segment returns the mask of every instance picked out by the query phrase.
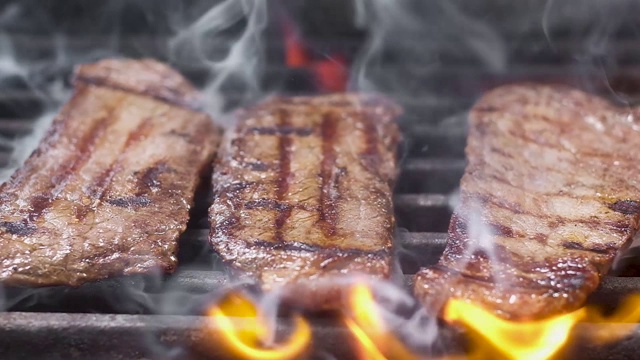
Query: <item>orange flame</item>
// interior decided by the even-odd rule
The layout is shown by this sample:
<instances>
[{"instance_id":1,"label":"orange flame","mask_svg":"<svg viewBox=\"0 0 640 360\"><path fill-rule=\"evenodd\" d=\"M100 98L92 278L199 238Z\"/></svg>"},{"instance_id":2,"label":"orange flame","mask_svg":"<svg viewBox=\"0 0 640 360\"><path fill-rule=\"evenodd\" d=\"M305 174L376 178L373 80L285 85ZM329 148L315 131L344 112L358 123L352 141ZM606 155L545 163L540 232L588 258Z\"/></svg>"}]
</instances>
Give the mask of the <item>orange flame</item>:
<instances>
[{"instance_id":1,"label":"orange flame","mask_svg":"<svg viewBox=\"0 0 640 360\"><path fill-rule=\"evenodd\" d=\"M298 315L294 319L295 326L293 332L285 342L274 347L265 347L265 341L273 332L262 320L259 311L253 303L244 297L236 294L229 294L220 303L209 310L208 315L213 339L220 340L220 345L226 348L235 358L271 360L290 359L299 358L306 350L311 340L311 329L307 321ZM239 322L243 326L238 326Z\"/></svg>"},{"instance_id":2,"label":"orange flame","mask_svg":"<svg viewBox=\"0 0 640 360\"><path fill-rule=\"evenodd\" d=\"M549 359L563 347L571 336L573 327L579 322L599 324L585 334L581 334L584 339L594 343L602 344L620 340L631 333L640 319L640 294L628 296L614 313L606 316L593 307L584 307L573 312L538 321L518 322L504 320L476 305L456 299L449 300L445 307L444 314L444 319L449 322L461 323L475 335L472 339L475 350L469 357L483 359L498 352L510 359L541 360Z\"/></svg>"},{"instance_id":3,"label":"orange flame","mask_svg":"<svg viewBox=\"0 0 640 360\"><path fill-rule=\"evenodd\" d=\"M468 328L473 330L499 351L511 359L534 360L542 360L550 358L555 353L565 344L574 325L585 316L586 312L584 308L567 314L539 321L521 322L508 321L498 317L476 305L452 298L447 304L444 311L444 320L451 322L460 322Z\"/></svg>"},{"instance_id":4,"label":"orange flame","mask_svg":"<svg viewBox=\"0 0 640 360\"><path fill-rule=\"evenodd\" d=\"M349 298L349 305L351 312L351 318L345 318L345 323L358 341L359 354L361 359L385 360L386 359L417 359L386 327L381 316L377 310L377 306L370 290L366 285L358 284L352 288Z\"/></svg>"}]
</instances>

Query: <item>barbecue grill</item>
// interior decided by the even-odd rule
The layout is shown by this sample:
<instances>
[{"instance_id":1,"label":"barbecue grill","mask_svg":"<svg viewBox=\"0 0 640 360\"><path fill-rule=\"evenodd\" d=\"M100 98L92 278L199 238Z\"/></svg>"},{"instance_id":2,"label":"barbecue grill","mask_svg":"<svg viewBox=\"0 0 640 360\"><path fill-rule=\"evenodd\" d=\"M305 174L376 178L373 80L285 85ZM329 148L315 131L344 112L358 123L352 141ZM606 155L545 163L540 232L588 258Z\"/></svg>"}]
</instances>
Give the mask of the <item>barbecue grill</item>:
<instances>
[{"instance_id":1,"label":"barbecue grill","mask_svg":"<svg viewBox=\"0 0 640 360\"><path fill-rule=\"evenodd\" d=\"M634 26L621 26L609 31L605 51L586 52L584 33L575 34L572 29L588 29L593 19L576 15L574 25L560 21L552 36L538 23L548 9L535 1L521 2L516 10L506 2L488 1L485 7L456 5L469 18L503 19L496 24L496 37L506 44L508 64L502 69L489 69L481 59L468 56L468 52L441 50L437 71L416 71L425 85L410 96L392 93L407 111L401 122L405 139L403 164L394 199L398 228L396 239L401 267L407 284L418 268L435 263L444 248L448 224L459 180L464 170L465 112L482 92L501 83L524 80L570 83L626 103L634 98L634 91L640 91L639 75L640 54ZM8 288L3 290L6 312L0 313L0 358L47 358L56 359L95 358L116 359L220 357L225 355L215 348L203 347L207 342L206 325L214 326L197 305L204 306L231 283L220 262L207 245L208 229L206 214L210 190L204 187L198 193L188 229L180 240L179 267L174 275L137 276L118 278L85 285L75 289L63 288L30 289ZM70 54L105 55L95 51L96 44L108 44L109 53L135 57L146 56L171 60L164 46L171 29L153 25L153 19L166 11L141 2L130 9L124 2L101 3L91 10L77 2L64 5L54 1L45 3L38 14L46 14L52 26L59 30L63 45L53 39L45 25L16 26L16 20L2 25L12 47L5 44L1 51L13 50L17 60L42 64L46 59L56 66L41 68L39 84L68 77L71 63L88 57L53 61L61 46ZM311 1L289 6L290 16L299 19L301 36L312 55L321 59L327 54L342 54L348 67L367 47L367 30L354 27L350 16L327 17L325 13L352 14L353 8L340 1ZM276 22L265 29L266 64L260 80L262 88L275 90L283 94L311 94L328 90L319 88L316 72L307 64L293 66L287 64L282 29ZM19 138L31 133L35 121L50 106L40 94L17 76L8 78L0 84L0 133L8 139ZM317 316L311 319L314 333L313 352L318 357L353 358L353 349L345 340L349 331L329 316ZM640 332L636 331L621 341L603 346L591 345L580 341L580 333L593 331L595 324L579 324L575 341L566 349L566 356L580 354L580 358L632 359L640 348ZM640 278L609 276L589 301L612 309L625 295L640 291ZM125 14L117 37L113 37L113 28L78 32L83 29L92 29L89 19L111 5L117 14ZM197 85L202 86L210 73L201 66L173 61L174 65ZM445 330L438 348L453 352L464 349L463 336L452 330ZM13 142L0 143L0 164L10 166ZM399 63L391 56L381 65L393 72L395 66L420 66L416 64ZM248 99L230 90L227 94L230 108ZM292 325L284 317L278 324L278 332L287 333ZM526 13L531 24L513 19ZM189 307L174 306L188 298ZM2 9L6 13L17 4L8 4ZM622 7L631 2L618 1L616 6Z\"/></svg>"}]
</instances>

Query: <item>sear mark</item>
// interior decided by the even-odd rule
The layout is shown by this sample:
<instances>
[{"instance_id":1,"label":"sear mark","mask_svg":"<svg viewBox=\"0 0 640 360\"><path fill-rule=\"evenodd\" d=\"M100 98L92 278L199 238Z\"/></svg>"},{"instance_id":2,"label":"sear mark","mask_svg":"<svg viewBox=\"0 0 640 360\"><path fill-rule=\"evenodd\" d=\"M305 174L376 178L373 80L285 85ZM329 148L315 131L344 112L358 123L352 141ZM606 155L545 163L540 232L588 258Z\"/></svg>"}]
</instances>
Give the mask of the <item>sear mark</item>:
<instances>
[{"instance_id":1,"label":"sear mark","mask_svg":"<svg viewBox=\"0 0 640 360\"><path fill-rule=\"evenodd\" d=\"M255 209L267 209L274 210L279 212L284 211L288 211L292 208L290 205L280 202L276 200L266 199L257 199L259 200L254 200L246 202L244 206L245 208L250 210Z\"/></svg>"},{"instance_id":2,"label":"sear mark","mask_svg":"<svg viewBox=\"0 0 640 360\"><path fill-rule=\"evenodd\" d=\"M253 171L260 172L268 171L270 168L269 164L266 163L261 161L254 161L250 162L246 162L243 164L249 168L249 169Z\"/></svg>"},{"instance_id":3,"label":"sear mark","mask_svg":"<svg viewBox=\"0 0 640 360\"><path fill-rule=\"evenodd\" d=\"M124 208L140 208L149 206L151 204L151 200L145 195L141 196L132 196L109 199L106 202L111 205Z\"/></svg>"},{"instance_id":4,"label":"sear mark","mask_svg":"<svg viewBox=\"0 0 640 360\"><path fill-rule=\"evenodd\" d=\"M297 127L286 125L278 125L280 126L266 127L257 127L249 128L248 131L255 134L264 135L279 135L277 136L289 135L302 136L302 137L311 135L313 132L313 128L307 127Z\"/></svg>"},{"instance_id":5,"label":"sear mark","mask_svg":"<svg viewBox=\"0 0 640 360\"><path fill-rule=\"evenodd\" d=\"M139 177L138 184L139 189L142 193L145 188L158 189L161 187L160 175L169 172L173 172L174 170L161 161L143 171L139 171L134 173L135 177Z\"/></svg>"},{"instance_id":6,"label":"sear mark","mask_svg":"<svg viewBox=\"0 0 640 360\"><path fill-rule=\"evenodd\" d=\"M621 200L609 205L609 208L614 211L620 213L627 215L634 215L640 213L640 205L638 202L631 200Z\"/></svg>"},{"instance_id":7,"label":"sear mark","mask_svg":"<svg viewBox=\"0 0 640 360\"><path fill-rule=\"evenodd\" d=\"M600 254L606 254L614 249L615 252L615 247L607 246L608 245L595 244L592 247L588 248L584 246L580 243L575 241L566 241L562 243L563 247L567 249L579 250L592 252Z\"/></svg>"},{"instance_id":8,"label":"sear mark","mask_svg":"<svg viewBox=\"0 0 640 360\"><path fill-rule=\"evenodd\" d=\"M4 228L7 232L13 235L26 236L33 234L36 231L37 227L26 220L22 220L20 221L4 221L0 222L0 227Z\"/></svg>"}]
</instances>

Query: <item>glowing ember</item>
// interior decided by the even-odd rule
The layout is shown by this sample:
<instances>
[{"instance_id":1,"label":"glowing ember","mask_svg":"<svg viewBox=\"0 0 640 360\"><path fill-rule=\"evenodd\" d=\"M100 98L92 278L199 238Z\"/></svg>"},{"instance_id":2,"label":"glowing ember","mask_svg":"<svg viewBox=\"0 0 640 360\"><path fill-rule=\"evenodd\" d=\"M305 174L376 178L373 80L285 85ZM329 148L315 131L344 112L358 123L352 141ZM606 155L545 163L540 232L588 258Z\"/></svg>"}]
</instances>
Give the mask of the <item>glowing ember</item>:
<instances>
[{"instance_id":1,"label":"glowing ember","mask_svg":"<svg viewBox=\"0 0 640 360\"><path fill-rule=\"evenodd\" d=\"M213 334L212 338L237 358L248 359L261 359L265 360L276 359L292 359L300 357L305 351L310 343L311 329L308 323L301 316L296 316L294 320L295 324L294 331L284 343L270 347L265 345L275 330L270 329L264 324L256 307L251 301L239 295L229 294L219 304L211 308L208 312L210 323L210 329Z\"/></svg>"},{"instance_id":2,"label":"glowing ember","mask_svg":"<svg viewBox=\"0 0 640 360\"><path fill-rule=\"evenodd\" d=\"M382 318L377 310L377 306L370 290L366 285L359 284L353 287L349 299L350 315L352 316L345 319L346 324L353 334L358 342L359 354L361 359L372 359L376 360L393 359L417 359L409 351L391 332L387 330Z\"/></svg>"},{"instance_id":3,"label":"glowing ember","mask_svg":"<svg viewBox=\"0 0 640 360\"><path fill-rule=\"evenodd\" d=\"M315 59L310 55L307 47L300 35L291 21L286 19L282 21L282 30L284 38L284 43L285 61L288 67L293 68L307 68L313 73L314 80L319 92L341 92L346 90L348 75L348 63L346 57L342 54L338 52L326 54L323 53L321 59Z\"/></svg>"},{"instance_id":4,"label":"glowing ember","mask_svg":"<svg viewBox=\"0 0 640 360\"><path fill-rule=\"evenodd\" d=\"M317 61L312 65L318 87L325 92L341 92L346 90L347 78L348 77L347 68L348 67L346 58L340 54L337 53L332 56L326 56L326 59Z\"/></svg>"},{"instance_id":5,"label":"glowing ember","mask_svg":"<svg viewBox=\"0 0 640 360\"><path fill-rule=\"evenodd\" d=\"M288 21L283 21L282 24L284 39L286 63L288 67L294 68L298 68L306 66L309 64L310 60L304 45L301 40L299 35L295 30L294 26Z\"/></svg>"}]
</instances>

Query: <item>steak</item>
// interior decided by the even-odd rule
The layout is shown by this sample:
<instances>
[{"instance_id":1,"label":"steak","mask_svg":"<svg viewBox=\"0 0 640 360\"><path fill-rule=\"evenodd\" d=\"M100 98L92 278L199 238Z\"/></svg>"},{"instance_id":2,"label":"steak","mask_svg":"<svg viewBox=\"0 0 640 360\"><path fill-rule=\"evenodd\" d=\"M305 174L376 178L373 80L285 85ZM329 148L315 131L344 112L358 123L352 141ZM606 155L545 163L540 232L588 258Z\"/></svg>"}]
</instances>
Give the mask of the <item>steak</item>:
<instances>
[{"instance_id":1,"label":"steak","mask_svg":"<svg viewBox=\"0 0 640 360\"><path fill-rule=\"evenodd\" d=\"M394 221L392 202L392 187L397 174L396 151L400 137L395 120L401 109L387 99L374 95L339 94L313 97L276 98L240 112L238 126L225 136L217 161L213 181L215 199L209 211L211 226L210 240L213 247L235 272L258 281L264 290L281 290L284 298L307 308L322 309L336 307L341 300L341 281L359 274L374 278L388 278L391 270Z\"/></svg>"},{"instance_id":2,"label":"steak","mask_svg":"<svg viewBox=\"0 0 640 360\"><path fill-rule=\"evenodd\" d=\"M524 84L500 87L485 95L470 111L470 127L466 152L468 164L461 182L460 201L450 223L448 242L442 257L437 265L420 271L415 277L415 293L428 308L439 309L448 298L456 298L475 303L506 319L531 320L571 311L581 307L611 266L618 252L627 246L638 229L640 210L640 169L633 149L640 148L639 109L619 108L603 99L568 87Z\"/></svg>"},{"instance_id":3,"label":"steak","mask_svg":"<svg viewBox=\"0 0 640 360\"><path fill-rule=\"evenodd\" d=\"M163 64L150 60L105 60L77 68L74 80L75 91L69 102L63 107L37 148L24 164L0 189L0 281L6 284L35 286L66 285L76 286L88 281L106 278L113 275L143 273L158 269L171 272L176 266L177 239L186 226L196 187L210 164L221 134L208 116L196 110L199 95L182 76Z\"/></svg>"}]
</instances>

